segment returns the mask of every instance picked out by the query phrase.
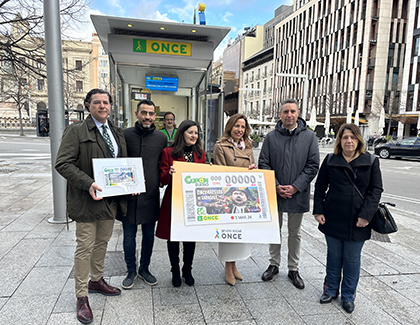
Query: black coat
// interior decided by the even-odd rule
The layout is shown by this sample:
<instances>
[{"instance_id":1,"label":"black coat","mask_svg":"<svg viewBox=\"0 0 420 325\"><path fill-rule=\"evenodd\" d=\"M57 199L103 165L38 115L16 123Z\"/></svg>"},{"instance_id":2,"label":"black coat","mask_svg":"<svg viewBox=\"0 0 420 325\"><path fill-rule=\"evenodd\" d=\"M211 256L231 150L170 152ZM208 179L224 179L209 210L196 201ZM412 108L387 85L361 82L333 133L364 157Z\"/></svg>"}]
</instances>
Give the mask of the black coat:
<instances>
[{"instance_id":1,"label":"black coat","mask_svg":"<svg viewBox=\"0 0 420 325\"><path fill-rule=\"evenodd\" d=\"M368 153L364 153L349 163L345 159L342 154L334 155L333 154L329 162L327 156L322 163L315 186L313 214L324 214L326 221L324 225L319 224L319 230L328 236L347 241L362 241L370 239L371 231L371 227L356 227L357 219L362 218L370 222L373 216L377 210L379 201L383 190L381 173L379 165L379 160L377 157L371 164L371 155ZM353 180L364 197L364 201L359 195L344 171L346 171Z\"/></svg>"},{"instance_id":2,"label":"black coat","mask_svg":"<svg viewBox=\"0 0 420 325\"><path fill-rule=\"evenodd\" d=\"M143 128L137 121L134 127L128 128L124 130L124 135L126 140L128 157L142 157L143 163L144 174L146 182L146 192L139 195L132 195L128 196L127 217L117 216L117 219L130 224L143 224L157 221L159 217L160 202L159 187L159 167L162 150L167 147L167 139L164 133L160 131L152 124L150 128Z\"/></svg>"},{"instance_id":3,"label":"black coat","mask_svg":"<svg viewBox=\"0 0 420 325\"><path fill-rule=\"evenodd\" d=\"M299 117L297 128L291 133L286 129L282 127L282 121L278 122L274 130L268 133L265 139L260 153L258 165L259 169L265 169L274 170L276 185L293 185L298 191L293 195L291 199L284 199L277 194L277 200L278 210L283 212L298 213L303 213L309 211L310 189L310 183L316 176L319 166L319 155L318 142L314 132L307 129L305 121Z\"/></svg>"}]
</instances>

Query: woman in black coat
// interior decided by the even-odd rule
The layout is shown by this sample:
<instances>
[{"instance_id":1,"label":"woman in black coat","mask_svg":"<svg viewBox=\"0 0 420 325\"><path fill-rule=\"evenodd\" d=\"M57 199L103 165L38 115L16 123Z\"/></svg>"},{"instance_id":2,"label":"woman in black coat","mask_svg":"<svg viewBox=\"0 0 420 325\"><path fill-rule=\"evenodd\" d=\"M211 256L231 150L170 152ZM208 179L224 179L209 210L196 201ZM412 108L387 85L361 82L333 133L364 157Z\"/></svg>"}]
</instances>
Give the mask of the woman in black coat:
<instances>
[{"instance_id":1,"label":"woman in black coat","mask_svg":"<svg viewBox=\"0 0 420 325\"><path fill-rule=\"evenodd\" d=\"M333 154L328 155L322 163L315 186L313 215L319 223L319 230L325 234L328 249L327 258L326 276L324 284L324 291L319 303L329 303L338 296L341 283L341 298L345 311L349 313L353 312L355 295L360 273L360 263L361 251L365 241L370 239L371 229L369 224L377 209L381 194L383 190L381 173L378 158L372 156L364 150L364 142L359 128L354 124L343 124L338 132ZM362 199L353 185L355 184L365 199ZM342 271L343 277L341 282L341 273Z\"/></svg>"}]
</instances>

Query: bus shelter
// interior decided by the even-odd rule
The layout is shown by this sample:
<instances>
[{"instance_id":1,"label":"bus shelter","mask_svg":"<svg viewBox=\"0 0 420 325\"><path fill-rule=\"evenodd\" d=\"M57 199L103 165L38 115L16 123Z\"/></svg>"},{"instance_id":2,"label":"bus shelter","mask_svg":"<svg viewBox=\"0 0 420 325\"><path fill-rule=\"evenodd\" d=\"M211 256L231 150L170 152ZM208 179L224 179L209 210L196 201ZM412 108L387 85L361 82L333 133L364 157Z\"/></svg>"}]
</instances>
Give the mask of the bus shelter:
<instances>
[{"instance_id":1,"label":"bus shelter","mask_svg":"<svg viewBox=\"0 0 420 325\"><path fill-rule=\"evenodd\" d=\"M136 120L135 113L137 103L142 99L151 99L157 107L157 115L155 123L158 128L163 128L163 115L167 112L175 113L177 125L185 119L195 120L200 124L203 143L206 153L212 151L214 143L222 133L223 127L223 93L212 93L211 80L211 70L214 50L229 32L231 28L211 26L107 16L92 15L91 18L104 50L108 54L110 67L110 90L115 100L110 117L120 125L123 121L127 120L129 126L133 126Z\"/></svg>"}]
</instances>

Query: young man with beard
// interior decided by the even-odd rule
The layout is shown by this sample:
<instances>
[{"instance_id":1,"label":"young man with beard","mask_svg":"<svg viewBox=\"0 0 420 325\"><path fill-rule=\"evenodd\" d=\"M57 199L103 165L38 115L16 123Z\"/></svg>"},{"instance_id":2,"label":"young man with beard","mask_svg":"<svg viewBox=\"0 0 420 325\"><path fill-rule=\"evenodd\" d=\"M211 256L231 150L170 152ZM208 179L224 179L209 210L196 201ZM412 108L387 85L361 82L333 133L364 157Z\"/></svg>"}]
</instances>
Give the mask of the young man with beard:
<instances>
[{"instance_id":1,"label":"young man with beard","mask_svg":"<svg viewBox=\"0 0 420 325\"><path fill-rule=\"evenodd\" d=\"M128 157L142 157L146 189L145 193L129 196L126 217L117 217L123 224L123 233L124 237L123 242L125 261L127 265L127 275L122 284L122 289L131 289L137 276L150 285L158 284L156 278L150 273L149 268L154 241L155 224L159 216L159 202L160 198L159 191L159 169L161 153L163 149L167 146L167 140L165 135L155 127L154 123L156 116L154 102L147 100L143 100L138 103L136 113L137 120L134 127L131 127L124 130L124 135L126 140ZM142 242L139 268L137 273L136 260L136 239L137 229L139 224L141 224L142 230Z\"/></svg>"}]
</instances>

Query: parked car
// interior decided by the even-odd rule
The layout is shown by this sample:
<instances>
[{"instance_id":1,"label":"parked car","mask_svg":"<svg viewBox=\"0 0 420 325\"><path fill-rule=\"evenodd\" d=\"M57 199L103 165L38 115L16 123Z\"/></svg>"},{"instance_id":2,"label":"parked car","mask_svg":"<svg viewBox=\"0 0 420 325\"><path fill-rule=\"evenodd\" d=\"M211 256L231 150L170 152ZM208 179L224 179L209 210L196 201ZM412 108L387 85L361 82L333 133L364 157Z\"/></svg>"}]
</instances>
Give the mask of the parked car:
<instances>
[{"instance_id":1,"label":"parked car","mask_svg":"<svg viewBox=\"0 0 420 325\"><path fill-rule=\"evenodd\" d=\"M401 157L415 157L420 158L420 137L409 137L396 142L380 144L374 147L375 154L382 158L390 158L390 156Z\"/></svg>"}]
</instances>

